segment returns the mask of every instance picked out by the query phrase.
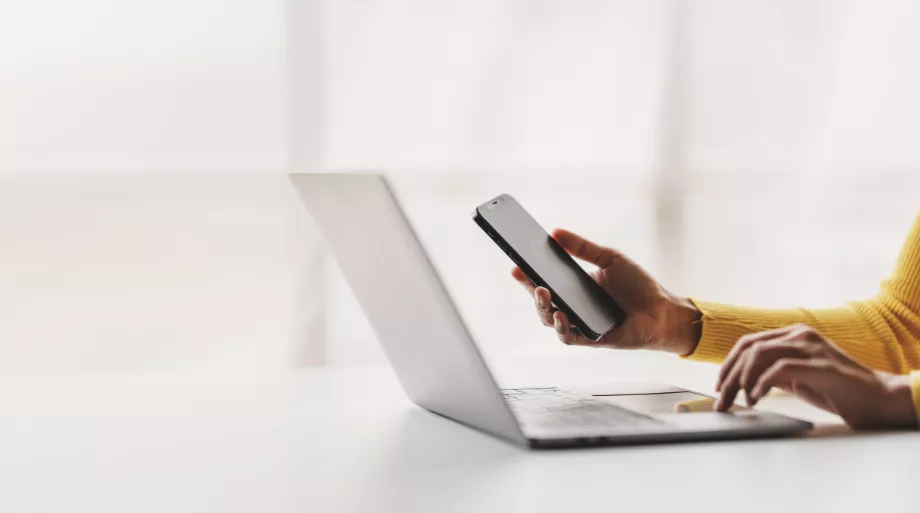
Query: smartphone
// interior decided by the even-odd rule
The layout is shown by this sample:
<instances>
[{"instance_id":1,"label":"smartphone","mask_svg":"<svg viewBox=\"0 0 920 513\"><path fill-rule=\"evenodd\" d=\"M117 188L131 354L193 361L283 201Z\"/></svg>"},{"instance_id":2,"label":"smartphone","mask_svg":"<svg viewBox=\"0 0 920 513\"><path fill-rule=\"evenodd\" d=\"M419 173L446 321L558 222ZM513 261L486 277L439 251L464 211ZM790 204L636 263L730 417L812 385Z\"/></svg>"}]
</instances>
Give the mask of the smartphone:
<instances>
[{"instance_id":1,"label":"smartphone","mask_svg":"<svg viewBox=\"0 0 920 513\"><path fill-rule=\"evenodd\" d=\"M610 330L620 325L626 317L624 311L594 280L539 224L511 195L503 194L478 206L473 214L473 219L485 232L524 272L535 285L547 288L551 292L553 304L567 316L571 324L589 339L596 341Z\"/></svg>"}]
</instances>

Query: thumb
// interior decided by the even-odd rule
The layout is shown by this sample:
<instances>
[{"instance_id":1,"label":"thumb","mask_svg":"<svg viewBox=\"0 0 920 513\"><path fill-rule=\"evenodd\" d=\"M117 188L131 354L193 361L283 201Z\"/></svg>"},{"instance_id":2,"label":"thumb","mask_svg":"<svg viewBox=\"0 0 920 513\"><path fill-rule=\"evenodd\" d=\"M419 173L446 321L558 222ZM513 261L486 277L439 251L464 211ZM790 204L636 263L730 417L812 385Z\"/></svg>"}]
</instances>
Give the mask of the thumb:
<instances>
[{"instance_id":1,"label":"thumb","mask_svg":"<svg viewBox=\"0 0 920 513\"><path fill-rule=\"evenodd\" d=\"M598 245L572 232L562 229L555 229L552 234L553 238L570 254L575 257L595 265L602 268L610 266L614 261L620 257L619 253L609 248Z\"/></svg>"}]
</instances>

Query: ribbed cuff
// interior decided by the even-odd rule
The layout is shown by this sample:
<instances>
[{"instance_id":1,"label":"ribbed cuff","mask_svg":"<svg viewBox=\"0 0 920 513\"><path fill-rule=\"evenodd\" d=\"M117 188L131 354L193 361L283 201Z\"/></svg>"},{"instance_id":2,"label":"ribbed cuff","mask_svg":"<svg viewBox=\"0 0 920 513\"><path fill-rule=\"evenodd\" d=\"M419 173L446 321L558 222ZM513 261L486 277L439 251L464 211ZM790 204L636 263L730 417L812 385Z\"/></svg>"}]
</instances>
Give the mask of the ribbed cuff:
<instances>
[{"instance_id":1,"label":"ribbed cuff","mask_svg":"<svg viewBox=\"0 0 920 513\"><path fill-rule=\"evenodd\" d=\"M736 307L703 301L691 298L689 299L702 313L702 327L700 339L694 352L684 357L691 360L719 363L725 358L739 338L743 335L751 332L751 328L737 322L737 316Z\"/></svg>"},{"instance_id":2,"label":"ribbed cuff","mask_svg":"<svg viewBox=\"0 0 920 513\"><path fill-rule=\"evenodd\" d=\"M918 422L918 426L920 426L920 371L915 371L910 373L910 378L911 390L915 413L917 417Z\"/></svg>"},{"instance_id":3,"label":"ribbed cuff","mask_svg":"<svg viewBox=\"0 0 920 513\"><path fill-rule=\"evenodd\" d=\"M686 357L692 360L721 363L740 338L744 335L804 322L816 329L856 360L875 369L888 372L903 373L910 368L889 323L893 324L896 318L885 304L876 304L875 300L849 304L844 307L832 309L808 310L799 308L787 309L764 309L729 305L690 299L702 314L701 338L695 351Z\"/></svg>"}]
</instances>

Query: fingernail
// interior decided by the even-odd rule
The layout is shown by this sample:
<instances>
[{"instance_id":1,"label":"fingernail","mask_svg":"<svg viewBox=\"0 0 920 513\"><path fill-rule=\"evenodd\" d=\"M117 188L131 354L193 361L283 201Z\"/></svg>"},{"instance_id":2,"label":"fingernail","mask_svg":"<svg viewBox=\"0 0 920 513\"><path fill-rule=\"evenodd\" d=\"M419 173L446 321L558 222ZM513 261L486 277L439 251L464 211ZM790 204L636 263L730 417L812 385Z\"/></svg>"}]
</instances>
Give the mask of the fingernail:
<instances>
[{"instance_id":1,"label":"fingernail","mask_svg":"<svg viewBox=\"0 0 920 513\"><path fill-rule=\"evenodd\" d=\"M558 329L559 328L561 327L561 324L558 318L559 317L554 316L553 321L554 327Z\"/></svg>"}]
</instances>

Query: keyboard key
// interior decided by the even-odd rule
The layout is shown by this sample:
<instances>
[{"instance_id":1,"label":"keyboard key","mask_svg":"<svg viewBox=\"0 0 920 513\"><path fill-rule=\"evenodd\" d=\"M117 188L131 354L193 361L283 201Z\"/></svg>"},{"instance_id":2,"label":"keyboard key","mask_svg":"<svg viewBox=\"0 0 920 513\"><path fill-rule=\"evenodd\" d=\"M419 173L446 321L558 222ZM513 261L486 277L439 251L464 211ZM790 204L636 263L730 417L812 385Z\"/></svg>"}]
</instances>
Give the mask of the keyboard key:
<instances>
[{"instance_id":1,"label":"keyboard key","mask_svg":"<svg viewBox=\"0 0 920 513\"><path fill-rule=\"evenodd\" d=\"M633 428L641 426L667 424L657 419L622 408L588 396L553 388L529 388L517 390L522 394L505 395L508 405L522 424L530 426L551 427L564 427L568 426L608 428Z\"/></svg>"}]
</instances>

